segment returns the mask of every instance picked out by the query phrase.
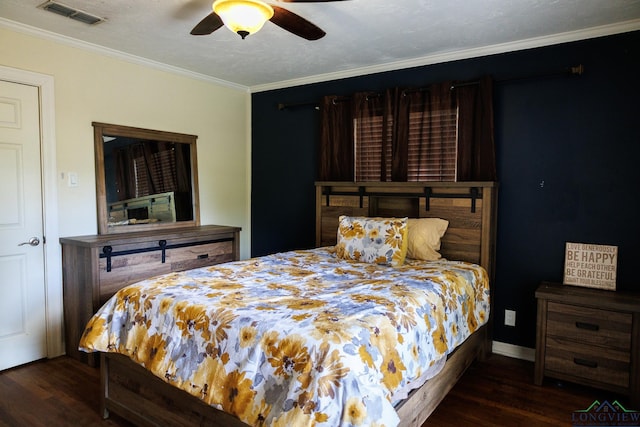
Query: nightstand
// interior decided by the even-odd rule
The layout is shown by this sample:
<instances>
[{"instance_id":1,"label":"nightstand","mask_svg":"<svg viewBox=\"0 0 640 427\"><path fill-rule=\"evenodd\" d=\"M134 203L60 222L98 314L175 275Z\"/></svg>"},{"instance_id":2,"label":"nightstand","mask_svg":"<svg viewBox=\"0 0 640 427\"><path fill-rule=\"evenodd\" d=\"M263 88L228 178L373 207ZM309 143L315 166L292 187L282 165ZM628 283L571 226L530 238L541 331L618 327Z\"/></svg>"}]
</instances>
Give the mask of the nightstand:
<instances>
[{"instance_id":1,"label":"nightstand","mask_svg":"<svg viewBox=\"0 0 640 427\"><path fill-rule=\"evenodd\" d=\"M543 282L537 289L535 295L537 299L537 333L534 383L540 386L545 376L581 384L630 396L632 407L640 409L640 294L609 291Z\"/></svg>"}]
</instances>

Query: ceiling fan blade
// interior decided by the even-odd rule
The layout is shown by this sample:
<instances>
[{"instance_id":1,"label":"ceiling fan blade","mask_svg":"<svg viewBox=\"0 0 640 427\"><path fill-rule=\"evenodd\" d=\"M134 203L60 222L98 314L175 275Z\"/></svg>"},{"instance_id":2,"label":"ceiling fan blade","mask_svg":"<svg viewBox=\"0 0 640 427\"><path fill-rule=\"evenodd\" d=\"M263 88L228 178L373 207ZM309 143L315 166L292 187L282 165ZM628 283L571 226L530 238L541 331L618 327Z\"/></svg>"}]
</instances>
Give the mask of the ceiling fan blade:
<instances>
[{"instance_id":1,"label":"ceiling fan blade","mask_svg":"<svg viewBox=\"0 0 640 427\"><path fill-rule=\"evenodd\" d=\"M284 29L300 37L310 40L316 40L322 38L326 33L321 29L312 23L298 15L283 8L273 5L271 5L274 11L274 14L270 21Z\"/></svg>"},{"instance_id":2,"label":"ceiling fan blade","mask_svg":"<svg viewBox=\"0 0 640 427\"><path fill-rule=\"evenodd\" d=\"M210 34L216 30L223 26L223 20L214 12L212 12L203 19L191 30L190 34L195 35L206 35Z\"/></svg>"}]
</instances>

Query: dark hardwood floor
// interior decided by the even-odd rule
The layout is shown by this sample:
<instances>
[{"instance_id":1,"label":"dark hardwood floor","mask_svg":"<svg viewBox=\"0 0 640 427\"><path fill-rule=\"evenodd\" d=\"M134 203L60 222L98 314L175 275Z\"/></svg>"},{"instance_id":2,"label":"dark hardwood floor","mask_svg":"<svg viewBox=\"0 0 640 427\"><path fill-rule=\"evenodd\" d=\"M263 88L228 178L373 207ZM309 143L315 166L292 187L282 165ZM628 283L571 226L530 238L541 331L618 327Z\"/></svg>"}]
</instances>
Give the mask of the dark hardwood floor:
<instances>
[{"instance_id":1,"label":"dark hardwood floor","mask_svg":"<svg viewBox=\"0 0 640 427\"><path fill-rule=\"evenodd\" d=\"M450 426L572 426L572 412L587 409L595 400L612 402L617 400L630 410L628 398L603 391L546 378L542 386L533 385L534 363L497 355L492 355L487 361L473 364L449 393L427 421L422 427Z\"/></svg>"},{"instance_id":2,"label":"dark hardwood floor","mask_svg":"<svg viewBox=\"0 0 640 427\"><path fill-rule=\"evenodd\" d=\"M99 369L90 367L66 356L53 359L37 361L26 365L0 372L0 426L22 427L67 426L130 426L123 420L115 419L103 420L99 413Z\"/></svg>"},{"instance_id":3,"label":"dark hardwood floor","mask_svg":"<svg viewBox=\"0 0 640 427\"><path fill-rule=\"evenodd\" d=\"M444 400L423 427L448 426L570 426L573 411L587 408L595 400L618 400L625 405L625 399L600 391L568 384L561 384L547 379L542 387L533 385L533 363L493 354L487 361L473 365ZM114 416L104 421L99 414L99 370L80 363L68 357L64 356L56 359L39 361L20 367L0 372L0 426L48 426L130 426L127 422Z\"/></svg>"}]
</instances>

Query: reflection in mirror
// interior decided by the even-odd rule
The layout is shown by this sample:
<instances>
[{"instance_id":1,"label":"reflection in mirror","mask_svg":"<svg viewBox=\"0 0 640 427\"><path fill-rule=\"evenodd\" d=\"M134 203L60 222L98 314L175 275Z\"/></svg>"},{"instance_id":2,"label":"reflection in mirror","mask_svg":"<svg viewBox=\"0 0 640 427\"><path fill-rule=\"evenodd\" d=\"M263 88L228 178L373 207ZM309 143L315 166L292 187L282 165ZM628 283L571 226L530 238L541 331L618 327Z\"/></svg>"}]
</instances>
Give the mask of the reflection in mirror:
<instances>
[{"instance_id":1,"label":"reflection in mirror","mask_svg":"<svg viewBox=\"0 0 640 427\"><path fill-rule=\"evenodd\" d=\"M199 225L197 205L197 175L195 157L195 136L96 123L93 123L95 131L96 145L96 181L97 187L99 230L100 234L123 232L152 228L191 225Z\"/></svg>"},{"instance_id":2,"label":"reflection in mirror","mask_svg":"<svg viewBox=\"0 0 640 427\"><path fill-rule=\"evenodd\" d=\"M106 195L110 226L129 220L153 222L160 221L193 220L190 179L189 146L172 142L149 140L103 135Z\"/></svg>"}]
</instances>

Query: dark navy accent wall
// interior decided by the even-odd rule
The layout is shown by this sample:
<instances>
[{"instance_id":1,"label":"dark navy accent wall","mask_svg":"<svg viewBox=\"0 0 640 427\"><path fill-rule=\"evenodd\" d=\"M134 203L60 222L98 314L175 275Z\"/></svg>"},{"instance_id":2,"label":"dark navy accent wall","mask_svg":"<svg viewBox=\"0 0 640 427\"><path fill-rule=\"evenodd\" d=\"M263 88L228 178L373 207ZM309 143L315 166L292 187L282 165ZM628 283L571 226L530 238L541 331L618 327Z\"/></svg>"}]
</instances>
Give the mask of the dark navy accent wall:
<instances>
[{"instance_id":1,"label":"dark navy accent wall","mask_svg":"<svg viewBox=\"0 0 640 427\"><path fill-rule=\"evenodd\" d=\"M614 245L619 246L618 289L640 291L640 276L635 268L640 259L640 83L640 32L628 33L541 48L257 93L252 95L252 256L286 250L313 247L315 242L315 207L314 188L319 130L319 112L310 105L278 110L278 103L294 104L317 101L327 94L348 94L361 90L378 90L395 86L418 86L445 80L471 80L488 73L495 78L495 130L499 184L498 225L494 312L494 340L529 347L535 347L535 288L541 280L562 281L566 241ZM559 71L578 64L584 64L584 75L577 77L560 76L540 77L550 71ZM516 328L504 326L504 309L517 310ZM533 74L539 77L519 80L512 79Z\"/></svg>"}]
</instances>

